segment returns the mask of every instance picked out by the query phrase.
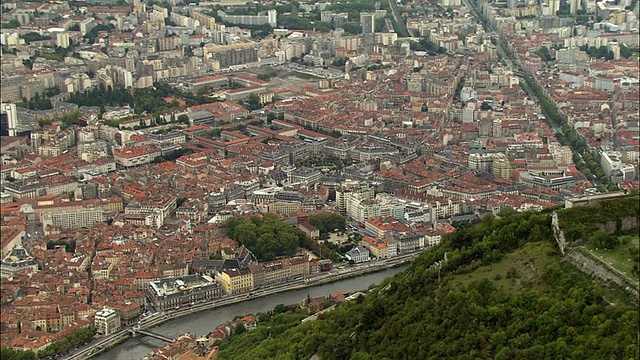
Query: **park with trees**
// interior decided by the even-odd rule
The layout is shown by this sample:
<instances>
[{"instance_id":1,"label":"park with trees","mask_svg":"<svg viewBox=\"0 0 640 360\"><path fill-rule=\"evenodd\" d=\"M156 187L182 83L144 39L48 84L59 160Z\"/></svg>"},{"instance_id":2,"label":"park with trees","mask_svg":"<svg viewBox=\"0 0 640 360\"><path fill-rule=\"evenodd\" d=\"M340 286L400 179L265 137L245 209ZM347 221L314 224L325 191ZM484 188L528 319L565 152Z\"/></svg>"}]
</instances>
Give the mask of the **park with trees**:
<instances>
[{"instance_id":1,"label":"park with trees","mask_svg":"<svg viewBox=\"0 0 640 360\"><path fill-rule=\"evenodd\" d=\"M343 257L326 245L308 237L301 230L286 223L274 214L268 213L261 217L256 215L246 218L235 217L227 220L227 235L246 247L261 261L268 261L280 256L291 256L296 254L299 248L308 249L322 258L328 258L335 262L341 261ZM327 224L324 226L339 226L339 221L331 217L320 218L317 223Z\"/></svg>"}]
</instances>

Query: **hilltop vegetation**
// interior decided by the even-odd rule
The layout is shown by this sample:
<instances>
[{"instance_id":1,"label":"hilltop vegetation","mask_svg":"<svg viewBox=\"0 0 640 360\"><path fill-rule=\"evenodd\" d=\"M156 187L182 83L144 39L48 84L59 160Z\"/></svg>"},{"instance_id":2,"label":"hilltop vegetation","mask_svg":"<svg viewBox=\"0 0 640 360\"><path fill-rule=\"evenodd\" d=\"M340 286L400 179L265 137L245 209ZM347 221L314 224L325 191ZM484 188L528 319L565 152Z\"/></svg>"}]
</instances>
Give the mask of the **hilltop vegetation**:
<instances>
[{"instance_id":1,"label":"hilltop vegetation","mask_svg":"<svg viewBox=\"0 0 640 360\"><path fill-rule=\"evenodd\" d=\"M507 214L499 219L489 216L477 225L456 224L458 231L445 237L440 245L425 252L408 269L372 289L366 296L341 305L334 311L321 315L318 321L301 324L293 323L286 331L279 327L276 334L265 331L244 334L222 343L219 359L307 359L316 353L322 359L425 359L429 358L484 359L532 359L551 358L638 359L638 309L622 295L614 306L604 296L609 290L598 285L573 266L561 260L554 243L549 213ZM270 321L273 326L282 324L275 315Z\"/></svg>"},{"instance_id":2,"label":"hilltop vegetation","mask_svg":"<svg viewBox=\"0 0 640 360\"><path fill-rule=\"evenodd\" d=\"M592 239L598 230L602 230L603 224L611 223L616 226L606 233L610 233L623 231L623 220L629 218L637 217L640 211L640 199L637 192L621 198L609 200L604 200L589 206L582 206L558 211L558 219L568 241L588 240Z\"/></svg>"}]
</instances>

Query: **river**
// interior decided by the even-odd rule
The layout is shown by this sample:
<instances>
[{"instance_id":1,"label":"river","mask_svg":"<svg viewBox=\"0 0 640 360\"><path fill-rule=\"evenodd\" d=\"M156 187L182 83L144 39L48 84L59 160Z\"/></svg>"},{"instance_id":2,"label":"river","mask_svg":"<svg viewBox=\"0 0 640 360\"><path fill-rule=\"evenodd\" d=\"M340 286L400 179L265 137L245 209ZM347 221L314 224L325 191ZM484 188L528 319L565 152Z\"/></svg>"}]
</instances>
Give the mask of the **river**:
<instances>
[{"instance_id":1,"label":"river","mask_svg":"<svg viewBox=\"0 0 640 360\"><path fill-rule=\"evenodd\" d=\"M277 304L294 304L309 296L314 297L342 291L354 291L367 289L371 285L380 283L387 277L405 269L410 265L403 266L323 285L272 295L194 314L170 321L150 329L152 332L175 338L187 332L200 336L206 335L219 325L225 322L233 320L235 316L272 310ZM145 336L131 339L93 358L100 360L129 360L142 359L153 349L165 345L162 341Z\"/></svg>"}]
</instances>

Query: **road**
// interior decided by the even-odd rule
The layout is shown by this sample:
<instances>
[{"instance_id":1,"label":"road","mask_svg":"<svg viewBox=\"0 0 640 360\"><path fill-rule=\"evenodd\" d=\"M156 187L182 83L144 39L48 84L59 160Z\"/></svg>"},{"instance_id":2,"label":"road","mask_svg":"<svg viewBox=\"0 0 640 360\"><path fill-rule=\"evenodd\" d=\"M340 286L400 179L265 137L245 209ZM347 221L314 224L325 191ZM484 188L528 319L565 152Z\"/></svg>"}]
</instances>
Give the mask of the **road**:
<instances>
[{"instance_id":1,"label":"road","mask_svg":"<svg viewBox=\"0 0 640 360\"><path fill-rule=\"evenodd\" d=\"M395 0L388 0L389 2L390 7L391 7L394 19L398 24L399 25L398 34L399 37L411 37L411 35L407 27L405 22L403 20L399 9Z\"/></svg>"},{"instance_id":2,"label":"road","mask_svg":"<svg viewBox=\"0 0 640 360\"><path fill-rule=\"evenodd\" d=\"M535 100L538 105L542 105L540 100L526 82L524 78L524 73L520 70L516 63L517 59L504 51L506 44L500 38L496 38L496 48L502 59L505 59L507 66L519 79L520 86L523 90L530 98ZM554 134L558 132L563 133L562 127L558 125L548 118L548 114L544 114L547 118L546 124L547 123ZM476 8L471 4L470 0L462 0L465 6L471 11L478 22L481 22ZM604 183L603 183L593 174L591 178L584 177L594 186L599 187L606 188ZM489 27L488 23L481 23L486 33L491 33L494 31ZM573 153L583 160L583 155L576 149L572 146L570 146ZM615 131L616 125L615 116L613 117L612 125ZM542 88L545 97L549 98L546 90ZM535 76L530 76L534 83L537 83ZM562 116L566 120L560 109L557 109ZM611 106L612 110L615 106ZM616 142L615 137L613 142ZM590 170L595 171L595 169Z\"/></svg>"},{"instance_id":3,"label":"road","mask_svg":"<svg viewBox=\"0 0 640 360\"><path fill-rule=\"evenodd\" d=\"M166 322L192 314L215 308L229 305L278 293L320 285L385 269L410 261L419 255L420 251L416 251L387 259L359 264L341 269L335 269L330 272L320 274L303 279L267 288L252 291L251 293L228 296L205 303L196 304L178 309L156 313L142 319L139 325L140 329L148 329ZM62 358L66 360L76 360L87 359L105 349L115 345L131 336L129 332L132 325L107 336L100 336L74 353Z\"/></svg>"}]
</instances>

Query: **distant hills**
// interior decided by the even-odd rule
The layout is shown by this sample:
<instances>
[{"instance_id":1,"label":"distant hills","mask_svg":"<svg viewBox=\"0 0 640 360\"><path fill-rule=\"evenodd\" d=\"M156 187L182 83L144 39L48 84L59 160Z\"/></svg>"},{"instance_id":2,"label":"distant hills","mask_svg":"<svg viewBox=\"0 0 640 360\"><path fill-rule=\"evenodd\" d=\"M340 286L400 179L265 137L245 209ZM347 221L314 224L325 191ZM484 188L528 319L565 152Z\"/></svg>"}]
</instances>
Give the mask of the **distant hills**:
<instances>
[{"instance_id":1,"label":"distant hills","mask_svg":"<svg viewBox=\"0 0 640 360\"><path fill-rule=\"evenodd\" d=\"M341 305L335 310L321 315L318 320L300 324L293 314L262 316L257 328L221 342L219 359L445 359L638 359L639 312L633 298L620 286L612 282L607 286L595 281L568 261L564 261L554 238L552 227L552 210L539 213L501 213L499 217L487 216L478 224L455 224L458 231L445 237L440 245L426 251L405 271L370 289L367 295ZM570 230L577 226L571 221L593 223L570 235L588 238L577 244L578 238L571 238L575 246L584 246L587 253L594 242L605 240L592 236L599 230L611 238L609 252L614 256L622 254L630 270L639 259L631 257L638 240L637 227L621 230L623 223L614 219L638 214L638 207L628 206L639 198L636 192L628 197L589 207L560 211L561 224L567 223ZM613 215L613 225L597 227L597 220L609 221ZM637 272L626 276L637 281ZM583 235L583 229L596 230Z\"/></svg>"}]
</instances>

